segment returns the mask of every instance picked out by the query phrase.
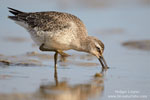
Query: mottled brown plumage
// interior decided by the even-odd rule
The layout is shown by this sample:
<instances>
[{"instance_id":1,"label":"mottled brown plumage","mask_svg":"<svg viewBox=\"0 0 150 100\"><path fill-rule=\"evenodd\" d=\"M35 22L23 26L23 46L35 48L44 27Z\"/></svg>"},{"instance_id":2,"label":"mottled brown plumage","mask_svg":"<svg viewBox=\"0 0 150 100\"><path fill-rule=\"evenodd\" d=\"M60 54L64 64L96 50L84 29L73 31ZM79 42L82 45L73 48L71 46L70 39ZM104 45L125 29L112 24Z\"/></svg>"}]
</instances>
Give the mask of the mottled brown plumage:
<instances>
[{"instance_id":1,"label":"mottled brown plumage","mask_svg":"<svg viewBox=\"0 0 150 100\"><path fill-rule=\"evenodd\" d=\"M8 16L9 18L13 20L18 24L22 26L29 31L30 34L32 39L36 42L37 45L39 45L39 49L42 51L52 51L56 52L54 57L55 59L55 68L56 66L58 53L61 55L68 55L63 52L65 50L73 49L74 50L81 51L93 54L95 56L99 59L101 63L103 68L108 68L104 59L102 55L103 53L104 48L104 44L98 39L97 38L92 36L88 36L88 34L85 26L81 20L77 17L73 15L66 13L58 12L54 11L44 12L34 12L29 13L16 10L17 9L9 8L9 12L10 12L15 16Z\"/></svg>"}]
</instances>

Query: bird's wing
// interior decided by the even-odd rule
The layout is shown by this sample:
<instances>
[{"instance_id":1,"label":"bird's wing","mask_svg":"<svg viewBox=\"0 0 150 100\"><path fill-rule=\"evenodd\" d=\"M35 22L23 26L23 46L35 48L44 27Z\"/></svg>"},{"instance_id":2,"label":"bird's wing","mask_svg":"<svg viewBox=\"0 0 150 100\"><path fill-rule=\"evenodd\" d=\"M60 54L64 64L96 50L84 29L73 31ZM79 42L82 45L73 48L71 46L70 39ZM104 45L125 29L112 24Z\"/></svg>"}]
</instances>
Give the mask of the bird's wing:
<instances>
[{"instance_id":1,"label":"bird's wing","mask_svg":"<svg viewBox=\"0 0 150 100\"><path fill-rule=\"evenodd\" d=\"M70 25L67 20L66 22L63 18L62 20L62 16L67 17L65 14L57 12L41 12L29 13L23 12L12 8L8 8L11 9L8 11L12 13L13 14L15 15L13 16L8 16L8 18L9 18L16 21L25 22L23 23L28 24L28 26L32 28L36 28L42 31L53 31L62 30L66 28L69 28L70 26Z\"/></svg>"}]
</instances>

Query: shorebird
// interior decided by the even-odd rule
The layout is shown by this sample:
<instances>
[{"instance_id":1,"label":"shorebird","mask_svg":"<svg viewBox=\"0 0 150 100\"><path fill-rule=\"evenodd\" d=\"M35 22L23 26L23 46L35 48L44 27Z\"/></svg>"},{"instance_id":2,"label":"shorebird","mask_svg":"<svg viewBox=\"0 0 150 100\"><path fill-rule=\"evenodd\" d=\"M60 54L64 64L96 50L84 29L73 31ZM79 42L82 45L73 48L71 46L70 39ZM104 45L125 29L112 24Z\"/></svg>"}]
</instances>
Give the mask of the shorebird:
<instances>
[{"instance_id":1,"label":"shorebird","mask_svg":"<svg viewBox=\"0 0 150 100\"><path fill-rule=\"evenodd\" d=\"M81 20L77 17L71 14L67 13L53 11L41 12L24 12L11 8L8 7L9 11L9 12L13 14L13 16L7 16L12 20L13 20L18 24L25 28L30 33L31 37L36 44L38 45L40 50L43 51L51 51L55 52L54 56L54 60L55 70L57 66L57 57L59 53L62 56L67 56L67 55L64 51L72 49L78 51L90 53L98 58L101 64L103 69L107 69L108 67L105 60L103 56L104 46L104 45L100 40L95 37L91 36L88 36L88 34L85 26Z\"/></svg>"}]
</instances>

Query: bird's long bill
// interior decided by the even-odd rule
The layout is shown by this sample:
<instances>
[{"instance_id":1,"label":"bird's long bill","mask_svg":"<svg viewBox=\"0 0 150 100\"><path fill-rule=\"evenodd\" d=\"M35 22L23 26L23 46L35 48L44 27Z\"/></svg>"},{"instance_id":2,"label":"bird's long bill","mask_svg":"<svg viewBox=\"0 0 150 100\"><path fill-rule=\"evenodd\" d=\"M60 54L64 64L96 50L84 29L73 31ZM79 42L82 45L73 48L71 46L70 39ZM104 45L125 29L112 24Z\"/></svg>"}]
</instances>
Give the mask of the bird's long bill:
<instances>
[{"instance_id":1,"label":"bird's long bill","mask_svg":"<svg viewBox=\"0 0 150 100\"><path fill-rule=\"evenodd\" d=\"M99 60L102 66L102 68L107 69L108 67L104 58L102 54L99 58Z\"/></svg>"}]
</instances>

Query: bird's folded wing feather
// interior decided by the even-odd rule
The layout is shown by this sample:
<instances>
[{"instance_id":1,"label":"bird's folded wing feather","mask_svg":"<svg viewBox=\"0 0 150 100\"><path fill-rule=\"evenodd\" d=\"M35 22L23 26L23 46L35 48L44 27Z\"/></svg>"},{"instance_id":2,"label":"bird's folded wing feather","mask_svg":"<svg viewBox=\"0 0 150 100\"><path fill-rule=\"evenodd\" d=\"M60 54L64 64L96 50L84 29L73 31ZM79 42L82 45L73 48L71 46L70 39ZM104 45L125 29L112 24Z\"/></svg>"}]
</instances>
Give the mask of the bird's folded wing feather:
<instances>
[{"instance_id":1,"label":"bird's folded wing feather","mask_svg":"<svg viewBox=\"0 0 150 100\"><path fill-rule=\"evenodd\" d=\"M10 12L14 14L16 16L9 16L10 19L17 21L23 22L33 29L33 28L37 28L42 31L53 31L62 30L66 28L69 28L70 27L70 23L69 25L68 21L63 20L65 19L65 17L68 17L66 15L58 12L41 12L31 13L27 13L19 11L10 10ZM63 17L64 19L62 19Z\"/></svg>"}]
</instances>

